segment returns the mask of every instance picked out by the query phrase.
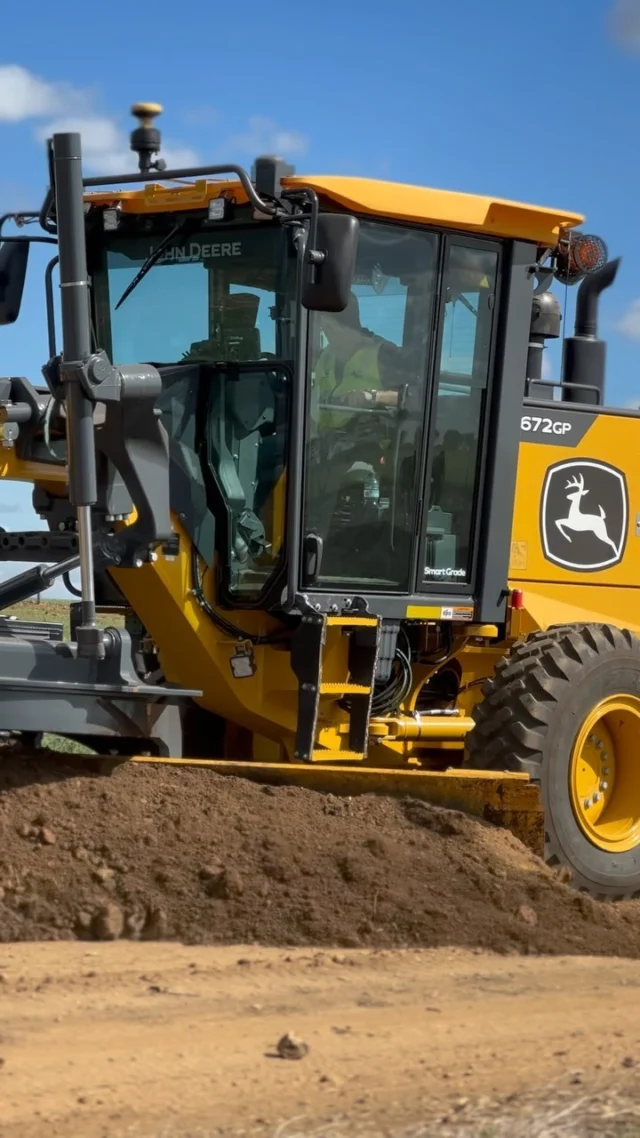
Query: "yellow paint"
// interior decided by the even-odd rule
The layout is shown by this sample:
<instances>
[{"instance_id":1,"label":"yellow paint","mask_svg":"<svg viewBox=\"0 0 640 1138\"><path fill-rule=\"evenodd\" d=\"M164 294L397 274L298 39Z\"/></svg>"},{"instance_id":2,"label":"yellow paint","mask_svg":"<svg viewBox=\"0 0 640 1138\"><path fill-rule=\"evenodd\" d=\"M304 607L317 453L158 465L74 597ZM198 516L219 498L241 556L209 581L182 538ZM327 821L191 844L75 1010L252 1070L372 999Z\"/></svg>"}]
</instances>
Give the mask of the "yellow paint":
<instances>
[{"instance_id":1,"label":"yellow paint","mask_svg":"<svg viewBox=\"0 0 640 1138\"><path fill-rule=\"evenodd\" d=\"M640 595L637 589L619 587L604 589L595 584L582 586L542 582L524 590L524 610L512 614L513 636L524 636L539 628L547 628L553 625L568 623L611 623L640 633Z\"/></svg>"},{"instance_id":2,"label":"yellow paint","mask_svg":"<svg viewBox=\"0 0 640 1138\"><path fill-rule=\"evenodd\" d=\"M598 415L578 445L570 448L549 444L524 442L520 444L512 535L509 587L523 592L524 610L511 613L511 635L521 636L553 624L591 621L611 623L640 632L640 539L635 538L635 519L640 510L640 467L629 458L640 451L640 421L619 409L616 415ZM540 506L547 469L556 463L582 459L600 460L624 471L628 488L629 508L627 539L622 560L618 565L593 572L582 572L558 566L545 558L540 530ZM562 418L562 404L558 404L557 417Z\"/></svg>"},{"instance_id":3,"label":"yellow paint","mask_svg":"<svg viewBox=\"0 0 640 1138\"><path fill-rule=\"evenodd\" d=\"M256 765L293 758L299 689L286 644L254 647L255 675L236 679L229 665L238 640L218 630L192 596L189 542L176 517L173 528L180 537L180 553L174 561L163 557L139 570L112 570L112 576L156 644L167 681L202 690L202 706L253 735L248 749ZM640 421L622 414L598 418L576 449L523 442L520 448L517 490L511 537L510 588L523 589L525 609L511 614L510 637L566 621L609 621L640 630L640 542L633 536L633 519L640 508L640 467L629 461L630 531L624 558L620 566L594 574L575 574L545 561L538 531L539 503L545 471L553 462L584 457L601 458L617 466L619 456L639 453ZM459 748L472 725L471 712L482 695L482 680L490 675L511 642L498 643L498 626L475 624L473 607L463 604L448 606L417 603L406 606L406 619L418 621L453 621L454 640L452 659L460 674L459 717L412 718L422 687L438 666L416 664L412 691L398 714L387 719L373 718L366 771L386 787L404 786L398 776L433 776L425 784L413 782L407 786L429 786L437 801L438 787L465 786L465 809L471 796L482 809L506 804L491 797L495 787L513 787L513 781L459 772L457 784L443 773L406 771L410 763L443 763L445 750ZM561 235L584 220L580 214L484 196L357 178L295 175L284 182L290 188L310 187L330 202L360 214L476 233L531 241L542 246L555 245ZM349 750L348 713L338 702L344 694L365 693L366 687L350 683L348 661L351 629L376 627L376 616L342 614L327 617L316 744L313 757L323 768L335 761L342 788L364 775L363 757ZM119 203L124 213L150 214L205 208L209 201L223 194L245 203L245 193L235 179L201 179L183 185L147 184L141 189L87 194L87 200L101 206ZM0 478L37 482L59 493L67 484L67 469L44 463L21 462L10 449L0 459ZM274 553L281 547L285 529L286 475L281 476L266 508L270 520ZM249 634L265 633L281 627L269 614L253 611L222 612L223 617ZM211 605L216 606L214 572L206 572L203 586ZM311 764L303 768L287 764L288 775L318 769ZM472 644L474 638L491 639L491 645ZM361 764L356 775L344 763Z\"/></svg>"},{"instance_id":4,"label":"yellow paint","mask_svg":"<svg viewBox=\"0 0 640 1138\"><path fill-rule=\"evenodd\" d=\"M344 681L340 682L323 682L320 686L320 695L326 695L362 694L368 694L371 690L370 686L362 685Z\"/></svg>"},{"instance_id":5,"label":"yellow paint","mask_svg":"<svg viewBox=\"0 0 640 1138\"><path fill-rule=\"evenodd\" d=\"M416 605L408 605L406 608L406 615L407 619L427 620L438 620L441 618L442 606Z\"/></svg>"},{"instance_id":6,"label":"yellow paint","mask_svg":"<svg viewBox=\"0 0 640 1138\"><path fill-rule=\"evenodd\" d=\"M397 220L428 223L507 237L517 237L555 245L561 232L583 222L583 216L572 212L547 208L491 197L361 178L325 176L295 176L286 180L288 185L298 188L307 186L354 211L392 217Z\"/></svg>"},{"instance_id":7,"label":"yellow paint","mask_svg":"<svg viewBox=\"0 0 640 1138\"><path fill-rule=\"evenodd\" d=\"M375 627L377 624L377 617L351 616L344 614L339 616L329 616L327 619L327 627L342 627L346 628L355 627Z\"/></svg>"},{"instance_id":8,"label":"yellow paint","mask_svg":"<svg viewBox=\"0 0 640 1138\"><path fill-rule=\"evenodd\" d=\"M175 516L172 523L180 538L180 554L172 561L159 554L158 560L139 569L111 570L114 579L158 646L160 664L168 681L204 691L200 702L207 709L257 734L279 742L292 754L297 712L297 682L290 666L289 652L285 646L257 646L253 649L256 668L255 675L239 679L234 678L230 663L237 641L218 630L191 595L190 553L188 539ZM255 611L225 612L225 618L249 633L258 634L280 628L279 623L263 613ZM204 592L213 603L212 572L204 575Z\"/></svg>"},{"instance_id":9,"label":"yellow paint","mask_svg":"<svg viewBox=\"0 0 640 1138\"><path fill-rule=\"evenodd\" d=\"M527 567L528 545L528 541L514 541L511 543L510 562L510 567L511 571L526 571Z\"/></svg>"},{"instance_id":10,"label":"yellow paint","mask_svg":"<svg viewBox=\"0 0 640 1138\"><path fill-rule=\"evenodd\" d=\"M427 716L420 718L392 718L387 720L388 732L392 737L425 741L431 740L464 738L473 729L474 723L472 719L462 716Z\"/></svg>"},{"instance_id":11,"label":"yellow paint","mask_svg":"<svg viewBox=\"0 0 640 1138\"><path fill-rule=\"evenodd\" d=\"M572 805L577 822L587 839L601 850L617 854L636 849L640 844L640 769L638 765L640 746L640 698L625 693L601 700L584 721L577 735L570 761L570 788Z\"/></svg>"},{"instance_id":12,"label":"yellow paint","mask_svg":"<svg viewBox=\"0 0 640 1138\"><path fill-rule=\"evenodd\" d=\"M620 410L615 415L598 415L579 444L570 448L550 444L521 442L519 453L516 499L512 527L512 549L523 544L528 548L525 568L511 562L510 575L513 586L526 590L526 582L578 583L582 586L637 586L640 581L640 540L635 538L635 515L640 512L640 465L631 460L640 451L640 421ZM544 480L547 469L556 463L581 459L597 459L624 470L627 480L630 508L628 535L624 557L619 565L598 572L581 573L558 566L545 559L541 541L539 519ZM562 420L563 404L557 403L558 411L553 415ZM585 513L590 508L590 503L582 505Z\"/></svg>"},{"instance_id":13,"label":"yellow paint","mask_svg":"<svg viewBox=\"0 0 640 1138\"><path fill-rule=\"evenodd\" d=\"M563 232L583 222L585 217L571 211L548 208L492 197L362 178L296 175L282 180L286 188L297 189L307 187L354 212L499 236L530 240L542 245L555 245ZM101 206L121 204L123 213L152 213L205 207L210 200L224 194L233 196L239 204L248 201L239 181L233 179L202 179L186 185L170 186L149 183L142 190L108 191L86 194L85 200Z\"/></svg>"},{"instance_id":14,"label":"yellow paint","mask_svg":"<svg viewBox=\"0 0 640 1138\"><path fill-rule=\"evenodd\" d=\"M53 493L59 492L59 488L68 486L68 469L66 465L56 465L52 463L36 462L19 458L14 448L8 448L0 450L0 479L11 481L37 482L41 486L58 488L58 490L52 488Z\"/></svg>"},{"instance_id":15,"label":"yellow paint","mask_svg":"<svg viewBox=\"0 0 640 1138\"><path fill-rule=\"evenodd\" d=\"M266 522L266 532L270 534L271 540L271 554L274 561L282 549L284 542L286 519L286 506L287 484L286 472L283 472L279 478L263 508Z\"/></svg>"}]
</instances>

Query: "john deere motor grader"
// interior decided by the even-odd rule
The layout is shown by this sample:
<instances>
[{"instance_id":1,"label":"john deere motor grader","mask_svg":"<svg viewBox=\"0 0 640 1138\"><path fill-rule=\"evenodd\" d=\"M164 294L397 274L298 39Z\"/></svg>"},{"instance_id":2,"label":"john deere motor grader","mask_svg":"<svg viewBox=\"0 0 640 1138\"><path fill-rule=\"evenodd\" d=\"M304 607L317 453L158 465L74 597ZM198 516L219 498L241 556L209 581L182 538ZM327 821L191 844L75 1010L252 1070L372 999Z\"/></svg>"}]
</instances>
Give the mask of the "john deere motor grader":
<instances>
[{"instance_id":1,"label":"john deere motor grader","mask_svg":"<svg viewBox=\"0 0 640 1138\"><path fill-rule=\"evenodd\" d=\"M0 728L32 736L46 731L84 740L96 751L142 760L209 763L215 769L341 791L384 790L459 806L543 840L546 861L570 867L576 886L597 896L623 898L640 894L640 555L639 416L604 404L605 345L597 336L597 299L617 273L601 239L582 233L578 214L490 198L348 177L300 176L275 157L257 158L251 174L236 165L164 170L154 104L133 107L138 173L106 178L83 176L79 134L57 133L48 144L50 187L42 209L2 218L0 323L17 320L31 243L54 245L45 280L50 354L40 386L23 377L0 378L3 478L34 482L33 503L47 529L0 535L2 557L38 564L0 586L4 609L80 567L81 602L73 607L71 641L62 642L60 630L4 620L0 638ZM554 283L578 286L575 335L564 338L562 380L553 385L542 378L544 344L562 333ZM61 349L57 337L53 288L60 284ZM103 631L98 617L112 611L122 618ZM40 228L6 235L10 222Z\"/></svg>"}]
</instances>

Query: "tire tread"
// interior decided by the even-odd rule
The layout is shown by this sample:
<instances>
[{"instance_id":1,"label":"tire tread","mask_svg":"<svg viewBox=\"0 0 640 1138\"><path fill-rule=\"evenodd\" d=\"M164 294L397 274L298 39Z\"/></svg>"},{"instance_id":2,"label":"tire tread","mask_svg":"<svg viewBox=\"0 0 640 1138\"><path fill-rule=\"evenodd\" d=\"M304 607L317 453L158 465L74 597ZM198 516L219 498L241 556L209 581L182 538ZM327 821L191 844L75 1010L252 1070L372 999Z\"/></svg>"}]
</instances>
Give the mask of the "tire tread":
<instances>
[{"instance_id":1,"label":"tire tread","mask_svg":"<svg viewBox=\"0 0 640 1138\"><path fill-rule=\"evenodd\" d=\"M640 665L640 638L629 630L605 623L560 624L534 632L526 639L516 642L509 653L499 660L492 675L482 686L483 698L473 709L474 728L467 737L465 766L475 769L528 773L534 781L540 781L545 747L549 733L554 730L554 719L565 698L576 683L583 668L595 660L620 654L636 656ZM545 861L550 866L557 866L562 858L551 833L545 833ZM588 889L595 896L603 896L602 887ZM606 894L610 899L614 894L613 890ZM588 888L582 881L579 887Z\"/></svg>"}]
</instances>

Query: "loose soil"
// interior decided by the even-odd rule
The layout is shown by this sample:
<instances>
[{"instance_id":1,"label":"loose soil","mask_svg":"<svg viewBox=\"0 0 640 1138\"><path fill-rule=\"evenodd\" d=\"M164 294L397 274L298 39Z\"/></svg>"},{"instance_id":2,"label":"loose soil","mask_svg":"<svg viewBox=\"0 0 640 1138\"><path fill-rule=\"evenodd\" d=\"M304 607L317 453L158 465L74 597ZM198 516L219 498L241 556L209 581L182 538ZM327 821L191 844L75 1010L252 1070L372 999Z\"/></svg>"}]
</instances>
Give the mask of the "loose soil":
<instances>
[{"instance_id":1,"label":"loose soil","mask_svg":"<svg viewBox=\"0 0 640 1138\"><path fill-rule=\"evenodd\" d=\"M0 1138L464 1138L639 1138L640 979L636 962L581 957L513 958L458 950L330 951L119 943L111 944L58 943L0 946ZM281 1058L293 1052L278 1043L287 1033L295 1035L301 1060Z\"/></svg>"},{"instance_id":2,"label":"loose soil","mask_svg":"<svg viewBox=\"0 0 640 1138\"><path fill-rule=\"evenodd\" d=\"M508 833L469 817L409 800L397 801L369 795L348 800L298 788L270 788L200 769L121 765L108 777L96 773L89 761L44 751L26 755L6 746L0 752L0 941L141 939L207 943L352 947L453 946L509 953L640 955L640 903L602 904L575 892Z\"/></svg>"}]
</instances>

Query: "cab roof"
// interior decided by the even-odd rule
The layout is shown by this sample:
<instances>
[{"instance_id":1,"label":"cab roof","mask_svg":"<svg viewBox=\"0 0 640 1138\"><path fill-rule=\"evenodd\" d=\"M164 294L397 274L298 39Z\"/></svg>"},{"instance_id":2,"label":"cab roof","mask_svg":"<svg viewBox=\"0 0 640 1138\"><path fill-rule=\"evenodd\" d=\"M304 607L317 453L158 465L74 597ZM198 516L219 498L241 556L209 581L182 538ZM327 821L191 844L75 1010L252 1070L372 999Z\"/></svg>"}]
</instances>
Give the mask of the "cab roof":
<instances>
[{"instance_id":1,"label":"cab roof","mask_svg":"<svg viewBox=\"0 0 640 1138\"><path fill-rule=\"evenodd\" d=\"M577 213L498 198L371 179L321 175L293 175L282 180L286 189L309 188L333 202L357 213L535 242L540 245L555 246L563 232L583 223L585 218ZM236 180L205 180L173 185L149 183L143 189L92 193L86 195L86 201L104 206L120 202L124 213L172 212L206 207L207 202L232 189L237 202L247 201L244 192Z\"/></svg>"}]
</instances>

